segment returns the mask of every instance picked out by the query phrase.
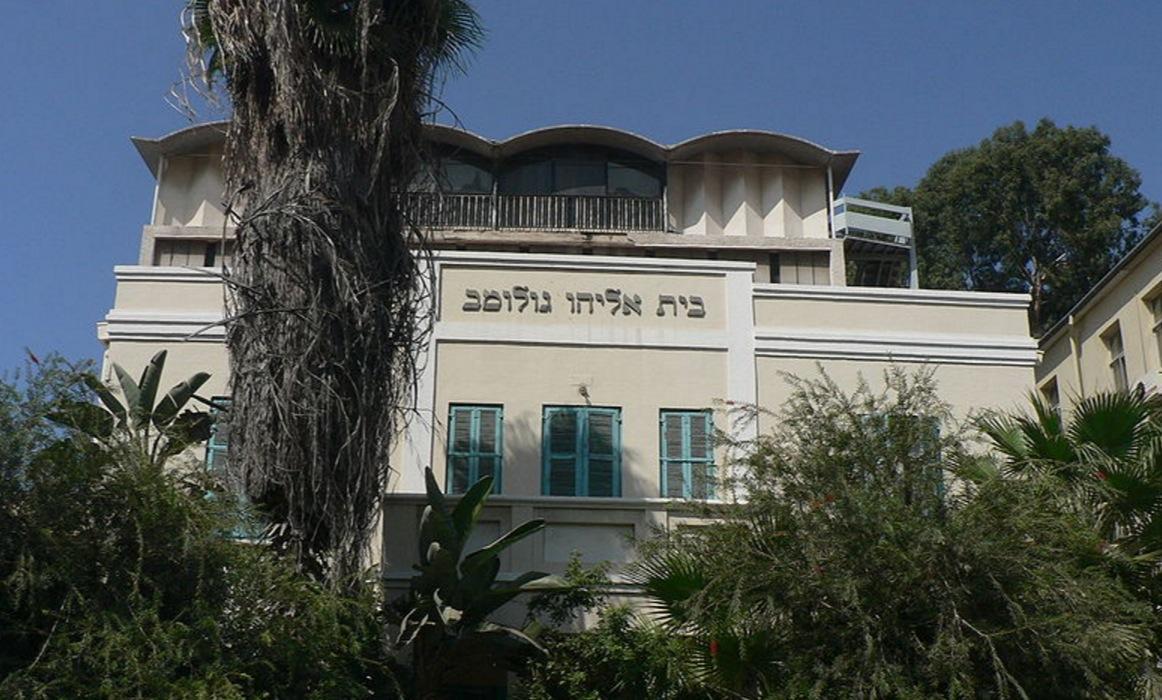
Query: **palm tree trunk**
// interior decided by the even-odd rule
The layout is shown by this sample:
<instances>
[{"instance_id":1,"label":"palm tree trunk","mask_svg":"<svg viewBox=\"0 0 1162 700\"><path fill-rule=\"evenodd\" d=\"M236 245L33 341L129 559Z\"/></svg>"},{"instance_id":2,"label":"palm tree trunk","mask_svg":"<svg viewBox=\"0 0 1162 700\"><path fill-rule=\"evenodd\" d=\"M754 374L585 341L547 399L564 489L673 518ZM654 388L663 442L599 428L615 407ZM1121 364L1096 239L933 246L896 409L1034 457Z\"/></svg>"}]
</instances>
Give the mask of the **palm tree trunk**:
<instances>
[{"instance_id":1,"label":"palm tree trunk","mask_svg":"<svg viewBox=\"0 0 1162 700\"><path fill-rule=\"evenodd\" d=\"M423 241L397 209L395 193L412 178L419 163L420 108L431 69L409 40L392 41L407 30L389 26L379 3L359 2L341 25L327 3L288 0L255 2L212 0L208 7L233 108L224 161L229 202L236 217L236 248L227 277L227 345L231 356L233 405L230 463L252 499L277 524L272 540L295 556L304 570L337 583L365 566L372 526L389 471L389 446L404 407L412 405L416 357L426 337L425 277L413 254Z\"/></svg>"}]
</instances>

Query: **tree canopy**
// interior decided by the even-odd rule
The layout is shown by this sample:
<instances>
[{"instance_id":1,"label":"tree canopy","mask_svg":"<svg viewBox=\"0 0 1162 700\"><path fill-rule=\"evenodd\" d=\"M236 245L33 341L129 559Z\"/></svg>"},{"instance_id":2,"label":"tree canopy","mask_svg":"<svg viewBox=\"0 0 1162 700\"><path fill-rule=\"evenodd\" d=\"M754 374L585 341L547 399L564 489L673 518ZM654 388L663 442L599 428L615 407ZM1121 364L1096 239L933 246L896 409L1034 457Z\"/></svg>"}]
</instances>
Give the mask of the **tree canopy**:
<instances>
[{"instance_id":1,"label":"tree canopy","mask_svg":"<svg viewBox=\"0 0 1162 700\"><path fill-rule=\"evenodd\" d=\"M1066 312L1146 231L1143 214L1149 203L1140 192L1140 174L1124 160L1110 153L1110 138L1095 127L1061 127L1044 118L1031 131L1020 120L999 129L975 146L951 151L932 165L916 187L876 188L864 193L866 197L913 207L921 280L925 287L990 291L1027 292L1032 295L1031 322L1038 333Z\"/></svg>"}]
</instances>

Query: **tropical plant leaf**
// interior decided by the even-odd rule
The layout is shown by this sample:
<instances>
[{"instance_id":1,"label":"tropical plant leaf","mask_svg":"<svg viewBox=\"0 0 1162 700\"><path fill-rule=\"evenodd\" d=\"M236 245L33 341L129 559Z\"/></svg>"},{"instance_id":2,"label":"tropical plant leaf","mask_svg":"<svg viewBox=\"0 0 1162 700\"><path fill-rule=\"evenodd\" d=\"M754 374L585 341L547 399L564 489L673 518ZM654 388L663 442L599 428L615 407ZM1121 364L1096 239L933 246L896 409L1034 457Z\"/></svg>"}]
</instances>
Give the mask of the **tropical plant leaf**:
<instances>
[{"instance_id":1,"label":"tropical plant leaf","mask_svg":"<svg viewBox=\"0 0 1162 700\"><path fill-rule=\"evenodd\" d=\"M139 430L145 428L148 424L153 411L157 393L164 368L167 355L166 349L157 352L143 369L138 385L139 393L137 401L129 407L134 420L134 427Z\"/></svg>"},{"instance_id":2,"label":"tropical plant leaf","mask_svg":"<svg viewBox=\"0 0 1162 700\"><path fill-rule=\"evenodd\" d=\"M479 566L496 557L504 550L521 540L545 528L545 521L541 519L535 519L526 522L514 528L483 548L467 555L461 565L461 571L465 572L474 567Z\"/></svg>"},{"instance_id":3,"label":"tropical plant leaf","mask_svg":"<svg viewBox=\"0 0 1162 700\"><path fill-rule=\"evenodd\" d=\"M124 425L128 425L128 413L126 407L120 402L109 388L95 376L89 373L85 373L82 377L85 384L95 393L106 408L116 419L119 424Z\"/></svg>"},{"instance_id":4,"label":"tropical plant leaf","mask_svg":"<svg viewBox=\"0 0 1162 700\"><path fill-rule=\"evenodd\" d=\"M484 506L491 491L494 479L489 475L477 481L460 499L453 510L452 517L453 524L462 542L466 541Z\"/></svg>"},{"instance_id":5,"label":"tropical plant leaf","mask_svg":"<svg viewBox=\"0 0 1162 700\"><path fill-rule=\"evenodd\" d=\"M152 423L160 429L167 426L187 404L198 389L208 381L211 375L204 372L199 372L171 388L158 404L152 413Z\"/></svg>"},{"instance_id":6,"label":"tropical plant leaf","mask_svg":"<svg viewBox=\"0 0 1162 700\"><path fill-rule=\"evenodd\" d=\"M131 419L133 417L140 400L140 391L138 385L128 373L119 364L113 363L113 369L125 399L125 407ZM137 423L134 419L132 422Z\"/></svg>"}]
</instances>

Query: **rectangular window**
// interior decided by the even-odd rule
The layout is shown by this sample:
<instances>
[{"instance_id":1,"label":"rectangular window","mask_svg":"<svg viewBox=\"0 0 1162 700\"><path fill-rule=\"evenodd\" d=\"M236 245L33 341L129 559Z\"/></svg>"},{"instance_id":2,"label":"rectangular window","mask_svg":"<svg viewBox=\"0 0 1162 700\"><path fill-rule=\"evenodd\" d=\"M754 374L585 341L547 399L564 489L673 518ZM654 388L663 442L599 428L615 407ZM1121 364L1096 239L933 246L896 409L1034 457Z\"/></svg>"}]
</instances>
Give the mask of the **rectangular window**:
<instances>
[{"instance_id":1,"label":"rectangular window","mask_svg":"<svg viewBox=\"0 0 1162 700\"><path fill-rule=\"evenodd\" d=\"M543 445L542 490L543 495L562 496L616 497L621 496L620 469L620 408L562 407L545 407L543 419Z\"/></svg>"},{"instance_id":2,"label":"rectangular window","mask_svg":"<svg viewBox=\"0 0 1162 700\"><path fill-rule=\"evenodd\" d=\"M463 493L480 479L490 475L494 477L492 493L500 493L503 452L503 408L499 406L451 406L447 447L447 493Z\"/></svg>"},{"instance_id":3,"label":"rectangular window","mask_svg":"<svg viewBox=\"0 0 1162 700\"><path fill-rule=\"evenodd\" d=\"M715 494L715 471L713 449L713 426L711 411L662 410L660 422L661 459L661 497L699 499L713 498Z\"/></svg>"},{"instance_id":4,"label":"rectangular window","mask_svg":"<svg viewBox=\"0 0 1162 700\"><path fill-rule=\"evenodd\" d=\"M228 493L232 491L235 509L232 515L235 519L234 526L224 533L227 537L238 540L255 541L263 539L267 524L254 512L242 487L228 471L228 448L230 436L230 418L231 398L219 396L211 398L210 414L212 418L211 431L206 450L206 468L225 489Z\"/></svg>"},{"instance_id":5,"label":"rectangular window","mask_svg":"<svg viewBox=\"0 0 1162 700\"><path fill-rule=\"evenodd\" d=\"M225 475L227 468L227 462L229 435L229 421L228 421L230 402L229 397L214 397L210 400L212 405L210 412L212 418L211 433L207 445L205 462L208 471Z\"/></svg>"},{"instance_id":6,"label":"rectangular window","mask_svg":"<svg viewBox=\"0 0 1162 700\"><path fill-rule=\"evenodd\" d=\"M1042 386L1040 390L1042 398L1051 411L1061 420L1060 394L1056 378L1052 378L1047 383Z\"/></svg>"},{"instance_id":7,"label":"rectangular window","mask_svg":"<svg viewBox=\"0 0 1162 700\"><path fill-rule=\"evenodd\" d=\"M1153 324L1152 328L1160 363L1162 363L1162 294L1158 294L1148 302L1149 307L1152 314Z\"/></svg>"},{"instance_id":8,"label":"rectangular window","mask_svg":"<svg viewBox=\"0 0 1162 700\"><path fill-rule=\"evenodd\" d=\"M1119 326L1115 324L1113 328L1102 337L1110 354L1110 367L1115 389L1119 391L1128 391L1128 380L1123 341Z\"/></svg>"}]
</instances>

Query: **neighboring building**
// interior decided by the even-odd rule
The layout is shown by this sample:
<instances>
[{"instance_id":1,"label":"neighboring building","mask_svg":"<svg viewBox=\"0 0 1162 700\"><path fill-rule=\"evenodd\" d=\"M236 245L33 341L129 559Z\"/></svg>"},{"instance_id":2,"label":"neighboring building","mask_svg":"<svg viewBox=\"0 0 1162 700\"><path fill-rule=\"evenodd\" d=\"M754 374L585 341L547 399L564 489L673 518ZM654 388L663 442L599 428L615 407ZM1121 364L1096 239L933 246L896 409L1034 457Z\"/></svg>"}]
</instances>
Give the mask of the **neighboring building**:
<instances>
[{"instance_id":1,"label":"neighboring building","mask_svg":"<svg viewBox=\"0 0 1162 700\"><path fill-rule=\"evenodd\" d=\"M962 417L975 408L1018 405L1032 384L1037 345L1029 336L1026 295L917 290L909 209L834 196L853 167L857 153L832 151L796 138L753 130L708 134L668 147L613 128L571 126L537 130L498 143L443 126L428 129L440 166L403 199L409 212L432 231L438 289L435 325L415 417L397 444L383 553L388 580L399 584L410 575L426 464L455 492L485 472L497 475L498 491L482 520L482 539L535 516L549 521L543 535L523 541L502 562L506 570L560 570L574 549L590 560L624 561L631 551L627 538L686 522L681 499L713 497L722 453L708 442L714 427L726 429L722 401L778 408L790 392L782 373L812 375L820 363L839 384L853 389L861 375L874 385L892 364L934 367L942 395ZM222 126L211 123L136 144L158 181L151 222L144 228L139 265L116 267L117 300L99 330L109 361L138 367L162 346L170 349L169 373L214 372L208 392L228 395L228 369L221 326L223 293L215 268L230 257L230 242L221 205Z\"/></svg>"},{"instance_id":2,"label":"neighboring building","mask_svg":"<svg viewBox=\"0 0 1162 700\"><path fill-rule=\"evenodd\" d=\"M1141 387L1148 392L1158 392L1162 369L1162 226L1157 226L1141 241L1072 308L1069 313L1046 332L1040 341L1042 359L1036 370L1037 393L1052 406L1067 410L1080 400L1099 392Z\"/></svg>"}]
</instances>

